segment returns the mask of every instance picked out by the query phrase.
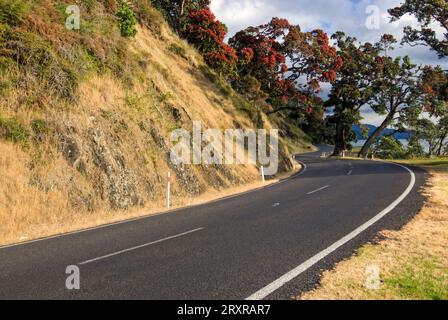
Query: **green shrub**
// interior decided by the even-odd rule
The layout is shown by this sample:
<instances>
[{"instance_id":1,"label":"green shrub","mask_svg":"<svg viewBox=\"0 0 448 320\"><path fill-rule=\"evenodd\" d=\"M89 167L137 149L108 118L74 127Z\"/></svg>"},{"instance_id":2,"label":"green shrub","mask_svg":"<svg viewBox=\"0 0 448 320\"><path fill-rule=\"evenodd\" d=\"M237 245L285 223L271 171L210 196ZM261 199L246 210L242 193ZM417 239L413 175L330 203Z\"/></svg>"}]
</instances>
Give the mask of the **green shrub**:
<instances>
[{"instance_id":1,"label":"green shrub","mask_svg":"<svg viewBox=\"0 0 448 320\"><path fill-rule=\"evenodd\" d=\"M0 0L0 22L12 26L14 26L20 23L23 15L27 12L27 8L24 2L19 0Z\"/></svg>"},{"instance_id":2,"label":"green shrub","mask_svg":"<svg viewBox=\"0 0 448 320\"><path fill-rule=\"evenodd\" d=\"M124 37L133 37L136 35L137 31L135 25L136 27L137 21L136 15L134 12L128 5L125 1L121 1L120 4L119 8L116 14L118 18L119 22L119 26L121 34Z\"/></svg>"},{"instance_id":3,"label":"green shrub","mask_svg":"<svg viewBox=\"0 0 448 320\"><path fill-rule=\"evenodd\" d=\"M134 9L138 22L147 27L156 34L160 34L161 30L161 26L164 22L164 18L160 11L154 8L148 0L133 0L134 5Z\"/></svg>"},{"instance_id":4,"label":"green shrub","mask_svg":"<svg viewBox=\"0 0 448 320\"><path fill-rule=\"evenodd\" d=\"M4 41L0 43L0 52L4 52L3 54L2 61L13 61L19 66L24 78L28 79L31 75L39 82L43 84L47 90L54 92L60 97L69 100L74 100L78 81L78 73L75 66L70 65L64 58L59 56L54 50L48 41L33 33L9 28L3 30L0 36Z\"/></svg>"},{"instance_id":5,"label":"green shrub","mask_svg":"<svg viewBox=\"0 0 448 320\"><path fill-rule=\"evenodd\" d=\"M47 124L45 120L39 119L37 119L32 122L32 128L34 133L37 134L44 134L48 133L49 129Z\"/></svg>"},{"instance_id":6,"label":"green shrub","mask_svg":"<svg viewBox=\"0 0 448 320\"><path fill-rule=\"evenodd\" d=\"M383 136L374 146L374 150L375 156L384 159L406 159L406 151L403 145L398 140L393 137Z\"/></svg>"},{"instance_id":7,"label":"green shrub","mask_svg":"<svg viewBox=\"0 0 448 320\"><path fill-rule=\"evenodd\" d=\"M26 128L21 122L19 118L15 117L7 119L0 116L0 137L8 141L15 143L19 143L23 145L23 146L27 145L29 136L29 132Z\"/></svg>"},{"instance_id":8,"label":"green shrub","mask_svg":"<svg viewBox=\"0 0 448 320\"><path fill-rule=\"evenodd\" d=\"M176 43L172 43L169 47L168 50L173 53L185 59L187 59L187 53L185 49L185 48L180 45Z\"/></svg>"}]
</instances>

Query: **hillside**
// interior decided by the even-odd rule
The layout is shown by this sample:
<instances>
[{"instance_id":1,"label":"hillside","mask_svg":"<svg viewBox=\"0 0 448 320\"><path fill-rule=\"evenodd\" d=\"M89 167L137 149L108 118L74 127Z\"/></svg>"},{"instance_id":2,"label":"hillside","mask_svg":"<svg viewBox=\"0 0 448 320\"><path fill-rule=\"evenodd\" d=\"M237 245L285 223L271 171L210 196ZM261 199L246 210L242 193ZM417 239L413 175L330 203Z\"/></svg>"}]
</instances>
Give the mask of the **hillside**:
<instances>
[{"instance_id":1,"label":"hillside","mask_svg":"<svg viewBox=\"0 0 448 320\"><path fill-rule=\"evenodd\" d=\"M81 1L81 29L70 31L65 28L66 6L70 1L50 1L0 0L0 178L0 242L5 243L29 239L118 219L125 211L136 210L144 214L150 208L162 207L165 197L165 176L169 170L173 176L172 190L174 205L181 205L204 194L252 183L259 180L259 169L255 166L175 166L169 160L170 132L178 127L191 130L193 121L201 121L204 128L281 128L281 170L292 170L290 152L311 148L304 132L281 123L273 123L254 105L237 94L216 74L207 67L198 53L171 31L160 14L145 1L135 1L133 8L137 14L139 22L135 38L122 38L115 16L118 4L115 0Z\"/></svg>"}]
</instances>

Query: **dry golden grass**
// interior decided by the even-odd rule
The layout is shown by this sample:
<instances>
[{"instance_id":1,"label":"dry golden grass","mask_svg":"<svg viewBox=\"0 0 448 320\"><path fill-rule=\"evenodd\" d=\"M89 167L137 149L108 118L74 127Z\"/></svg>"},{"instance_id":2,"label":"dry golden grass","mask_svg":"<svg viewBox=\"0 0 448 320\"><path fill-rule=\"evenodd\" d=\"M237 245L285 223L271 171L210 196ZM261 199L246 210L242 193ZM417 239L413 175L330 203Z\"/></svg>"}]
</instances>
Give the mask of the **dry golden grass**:
<instances>
[{"instance_id":1,"label":"dry golden grass","mask_svg":"<svg viewBox=\"0 0 448 320\"><path fill-rule=\"evenodd\" d=\"M2 179L0 186L0 245L15 243L98 226L134 218L167 212L164 198L149 203L143 208L136 208L124 211L100 210L93 212L85 212L74 209L69 203L67 194L63 191L49 187L48 190L43 190L30 183L30 170L25 165L30 162L30 157L16 146L0 142L0 175ZM180 196L172 198L172 210L200 204L267 186L279 180L271 180L264 183L260 181L233 188L229 188L223 191L212 191L197 197ZM55 180L59 178L57 172L49 172L48 175L54 175Z\"/></svg>"},{"instance_id":2,"label":"dry golden grass","mask_svg":"<svg viewBox=\"0 0 448 320\"><path fill-rule=\"evenodd\" d=\"M335 269L324 273L320 284L318 288L302 295L299 299L311 300L330 299L341 299L345 300L360 299L448 299L448 172L441 169L431 171L431 185L426 191L428 200L421 212L407 225L401 231L387 231L382 234L385 238L377 244L370 244L361 248L355 256L338 264ZM378 290L370 290L365 286L368 274L366 269L371 266L379 267L382 284Z\"/></svg>"},{"instance_id":3,"label":"dry golden grass","mask_svg":"<svg viewBox=\"0 0 448 320\"><path fill-rule=\"evenodd\" d=\"M163 211L165 195L165 176L169 170L172 174L173 207L180 207L200 203L260 186L258 168L252 165L236 166L189 166L179 168L169 163L170 133L173 129L182 128L191 130L193 121L201 121L203 129L254 128L256 123L251 114L241 110L246 101L209 74L201 55L173 33L161 20L156 32L139 25L137 36L131 39L121 39L110 9L99 2L90 4L98 7L85 16L89 31L72 34L60 27L60 12L50 0L34 4L42 16L31 20L27 27L14 29L20 35L26 34L39 35L54 47L44 49L35 41L26 44L39 52L43 51L53 56L51 71L57 71L51 81L41 76L31 76L30 69L41 75L38 62L22 66L20 85L10 85L6 91L0 92L0 188L0 245L57 234ZM60 66L61 61L76 68L76 90L70 90L70 99L64 98L51 84L65 74ZM89 66L91 58L79 65L72 63L87 51L94 54L96 64ZM18 125L19 132L13 132L20 140L5 137L5 125ZM289 150L297 150L309 144L300 141L288 141ZM11 80L19 68L12 68L6 73L0 75L0 80ZM266 116L262 118L264 129L275 127ZM37 119L46 129L38 133L33 126ZM182 49L176 53L172 46Z\"/></svg>"},{"instance_id":4,"label":"dry golden grass","mask_svg":"<svg viewBox=\"0 0 448 320\"><path fill-rule=\"evenodd\" d=\"M165 201L165 174L171 170L165 155L140 128L140 123L152 124L167 142L170 130L179 126L172 117L166 103L181 108L187 115L180 124L189 129L192 120L199 120L208 128L232 128L237 121L242 127L251 127L250 121L238 112L230 99L220 94L219 89L193 66L202 58L192 49L187 47L190 61L172 55L165 50L170 42L180 41L166 29L161 40L146 30L140 28L137 38L130 44L137 54L147 57L149 64L145 78L130 89L125 88L119 80L108 74L93 75L79 84L79 99L75 105L64 104L49 95L47 99L52 102L51 108L33 109L17 107L24 98L22 92L11 90L2 102L2 116L6 118L17 117L25 124L29 124L35 119L44 119L54 130L39 143L33 142L29 148L0 141L0 245L18 242L82 229L164 211ZM91 151L90 131L104 135L104 147L123 156L128 170L153 186L152 194L148 194L142 206L131 207L127 210L112 210L106 198L99 193L97 179L104 174L94 166ZM259 181L259 174L256 166L233 166L226 175L197 167L190 168L202 189L201 194L191 195L184 190L176 175L172 176L173 209L198 204L266 185ZM81 173L74 165L70 165L61 153L59 137L62 133L74 140L81 150L81 157L87 168L87 173ZM116 155L109 155L106 162L114 165ZM141 183L135 183L141 194L147 194ZM128 96L137 97L131 106L127 101ZM167 95L167 101L160 101L160 95ZM212 183L219 177L219 186ZM238 177L237 182L232 181L230 177Z\"/></svg>"}]
</instances>

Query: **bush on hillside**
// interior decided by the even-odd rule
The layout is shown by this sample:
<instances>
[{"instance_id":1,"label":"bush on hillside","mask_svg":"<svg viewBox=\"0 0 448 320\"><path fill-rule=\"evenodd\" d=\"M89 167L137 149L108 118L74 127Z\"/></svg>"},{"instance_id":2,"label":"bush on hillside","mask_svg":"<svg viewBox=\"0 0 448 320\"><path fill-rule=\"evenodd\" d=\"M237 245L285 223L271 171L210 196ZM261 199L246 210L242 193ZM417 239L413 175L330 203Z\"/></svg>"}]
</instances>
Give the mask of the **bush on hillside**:
<instances>
[{"instance_id":1,"label":"bush on hillside","mask_svg":"<svg viewBox=\"0 0 448 320\"><path fill-rule=\"evenodd\" d=\"M23 14L26 12L26 5L22 1L16 0L0 0L0 23L3 23L12 26L19 24L22 19Z\"/></svg>"},{"instance_id":2,"label":"bush on hillside","mask_svg":"<svg viewBox=\"0 0 448 320\"><path fill-rule=\"evenodd\" d=\"M128 5L125 1L121 1L120 5L117 12L116 11L116 15L118 18L119 22L119 26L121 34L124 37L133 37L135 36L137 32L136 28L137 20L136 15L134 12Z\"/></svg>"}]
</instances>

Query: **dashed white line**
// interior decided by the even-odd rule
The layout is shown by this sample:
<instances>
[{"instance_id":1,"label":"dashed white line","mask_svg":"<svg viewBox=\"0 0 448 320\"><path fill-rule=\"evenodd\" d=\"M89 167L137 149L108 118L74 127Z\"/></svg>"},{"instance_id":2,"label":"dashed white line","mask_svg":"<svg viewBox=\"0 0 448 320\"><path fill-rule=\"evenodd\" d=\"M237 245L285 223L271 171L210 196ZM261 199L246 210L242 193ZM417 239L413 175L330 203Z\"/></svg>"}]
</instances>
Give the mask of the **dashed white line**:
<instances>
[{"instance_id":1,"label":"dashed white line","mask_svg":"<svg viewBox=\"0 0 448 320\"><path fill-rule=\"evenodd\" d=\"M374 217L347 235L327 248L317 254L287 273L258 291L245 300L262 300L289 282L332 253L359 235L384 217L399 205L411 192L415 186L416 178L414 173L408 168L398 164L394 164L407 170L411 176L411 180L405 191L392 203L386 208Z\"/></svg>"},{"instance_id":2,"label":"dashed white line","mask_svg":"<svg viewBox=\"0 0 448 320\"><path fill-rule=\"evenodd\" d=\"M318 189L307 193L307 195L310 195L326 189L330 187L331 186L327 185Z\"/></svg>"},{"instance_id":3,"label":"dashed white line","mask_svg":"<svg viewBox=\"0 0 448 320\"><path fill-rule=\"evenodd\" d=\"M80 265L84 265L101 260L125 253L131 251L145 247L159 243L169 240L177 238L196 232L203 230L205 228L196 228L198 229L191 230L186 232L171 236L151 242L130 248L111 253L103 256L88 260L78 263Z\"/></svg>"}]
</instances>

